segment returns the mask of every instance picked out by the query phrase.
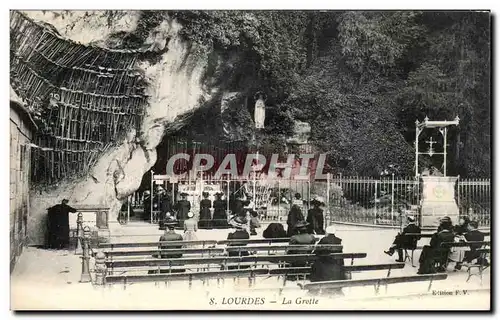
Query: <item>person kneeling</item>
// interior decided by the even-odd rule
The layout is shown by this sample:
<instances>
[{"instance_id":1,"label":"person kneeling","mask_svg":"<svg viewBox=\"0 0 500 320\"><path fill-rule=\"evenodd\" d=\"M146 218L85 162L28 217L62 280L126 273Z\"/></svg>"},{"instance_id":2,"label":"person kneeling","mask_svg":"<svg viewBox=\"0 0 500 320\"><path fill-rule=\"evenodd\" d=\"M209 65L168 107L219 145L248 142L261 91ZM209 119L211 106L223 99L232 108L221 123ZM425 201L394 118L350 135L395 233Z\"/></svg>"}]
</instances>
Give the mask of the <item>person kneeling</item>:
<instances>
[{"instance_id":1,"label":"person kneeling","mask_svg":"<svg viewBox=\"0 0 500 320\"><path fill-rule=\"evenodd\" d=\"M415 218L411 216L408 216L408 225L404 228L402 232L397 234L394 241L389 250L383 252L391 256L392 256L397 249L398 257L397 262L404 262L403 255L403 249L415 250L418 241L422 237L418 236L407 235L410 234L421 234L421 228L415 224Z\"/></svg>"}]
</instances>

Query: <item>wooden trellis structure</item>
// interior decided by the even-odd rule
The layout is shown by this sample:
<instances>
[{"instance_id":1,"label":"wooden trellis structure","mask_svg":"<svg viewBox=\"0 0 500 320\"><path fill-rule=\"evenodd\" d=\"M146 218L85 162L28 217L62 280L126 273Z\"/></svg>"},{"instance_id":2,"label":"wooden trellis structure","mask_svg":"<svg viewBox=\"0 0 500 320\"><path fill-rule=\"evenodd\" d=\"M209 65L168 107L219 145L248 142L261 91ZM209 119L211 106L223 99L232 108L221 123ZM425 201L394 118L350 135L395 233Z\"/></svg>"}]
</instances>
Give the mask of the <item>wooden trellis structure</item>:
<instances>
[{"instance_id":1,"label":"wooden trellis structure","mask_svg":"<svg viewBox=\"0 0 500 320\"><path fill-rule=\"evenodd\" d=\"M39 148L33 148L33 160L32 181L51 183L67 177L85 173L97 160L98 156L132 128L138 129L141 121L143 107L146 102L143 76L135 69L139 50L114 50L80 44L63 38L50 29L32 20L20 12L11 10L10 25L10 62L11 68L10 75L11 85L15 91L32 110L39 110L42 119L46 120L45 127L37 136L34 142Z\"/></svg>"}]
</instances>

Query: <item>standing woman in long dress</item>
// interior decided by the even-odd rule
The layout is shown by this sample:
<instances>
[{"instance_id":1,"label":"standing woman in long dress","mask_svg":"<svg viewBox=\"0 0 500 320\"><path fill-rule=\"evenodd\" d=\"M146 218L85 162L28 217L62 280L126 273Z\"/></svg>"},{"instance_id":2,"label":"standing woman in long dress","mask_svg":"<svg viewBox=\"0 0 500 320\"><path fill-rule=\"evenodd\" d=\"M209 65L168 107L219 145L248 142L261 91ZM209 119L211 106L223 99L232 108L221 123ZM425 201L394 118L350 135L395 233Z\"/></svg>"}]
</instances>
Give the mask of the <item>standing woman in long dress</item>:
<instances>
[{"instance_id":1,"label":"standing woman in long dress","mask_svg":"<svg viewBox=\"0 0 500 320\"><path fill-rule=\"evenodd\" d=\"M188 211L189 213L191 209L191 205L190 203L187 199L187 193L184 192L180 194L181 198L182 199L178 201L176 205L177 217L180 227L183 227L184 221L187 217Z\"/></svg>"},{"instance_id":2,"label":"standing woman in long dress","mask_svg":"<svg viewBox=\"0 0 500 320\"><path fill-rule=\"evenodd\" d=\"M219 192L215 194L216 199L213 203L214 212L213 215L213 224L218 227L226 227L228 226L227 221L226 206L226 202L222 200L222 197L223 193Z\"/></svg>"},{"instance_id":3,"label":"standing woman in long dress","mask_svg":"<svg viewBox=\"0 0 500 320\"><path fill-rule=\"evenodd\" d=\"M196 232L198 229L197 222L194 218L194 214L190 211L187 215L188 219L184 221L184 231L183 240L186 241L191 241L198 240L197 235L196 237Z\"/></svg>"},{"instance_id":4,"label":"standing woman in long dress","mask_svg":"<svg viewBox=\"0 0 500 320\"><path fill-rule=\"evenodd\" d=\"M208 199L209 195L209 193L204 191L202 194L203 198L200 203L200 209L199 220L200 218L199 224L199 228L211 228L211 213L210 209L212 206L212 201Z\"/></svg>"}]
</instances>

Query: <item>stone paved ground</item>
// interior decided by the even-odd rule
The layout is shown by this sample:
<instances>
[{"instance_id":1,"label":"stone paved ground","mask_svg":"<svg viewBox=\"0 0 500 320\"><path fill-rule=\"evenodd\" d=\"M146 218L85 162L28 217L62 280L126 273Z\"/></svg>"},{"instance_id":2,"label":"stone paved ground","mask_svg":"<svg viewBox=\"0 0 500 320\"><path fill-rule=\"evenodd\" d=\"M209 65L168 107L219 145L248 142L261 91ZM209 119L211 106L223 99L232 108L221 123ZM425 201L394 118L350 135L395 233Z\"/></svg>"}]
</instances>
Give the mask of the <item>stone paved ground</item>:
<instances>
[{"instance_id":1,"label":"stone paved ground","mask_svg":"<svg viewBox=\"0 0 500 320\"><path fill-rule=\"evenodd\" d=\"M338 310L353 309L424 309L428 310L441 308L464 309L488 309L490 305L490 270L486 271L482 287L477 277L473 277L470 282L466 283L466 272L448 272L448 279L433 283L433 290L453 292L453 296L441 295L415 296L426 292L428 283L412 283L391 285L386 292L382 289L379 297L375 298L371 287L345 289L343 298L332 299L323 297L318 298L318 303L313 306L309 304L297 304L296 298L305 299L309 297L299 290L295 282L288 282L282 297L278 297L276 288L281 284L276 278L257 277L254 289L249 292L247 279L236 282L227 279L223 285L214 281L204 284L194 282L192 290L188 290L188 284L184 282L173 282L168 287L151 284L133 284L125 290L120 286L109 288L95 288L91 285L79 283L81 268L79 256L72 251L61 251L26 248L19 261L11 277L11 305L13 309L136 309L230 309L311 309L309 308ZM396 258L387 256L382 252L391 243L395 230L355 226L337 225L337 236L343 239L344 252L366 252L368 258L357 260L355 264L390 263ZM135 241L156 241L161 233L155 226L140 223L136 223L122 227L115 226L111 228L112 240L116 242ZM250 297L267 299L264 305L222 305L224 297ZM199 230L198 235L199 240L208 239L218 240L227 238L228 230ZM353 279L385 277L386 271L374 271L353 274ZM408 262L404 269L394 270L390 275L413 275L417 272ZM283 305L284 300L292 304ZM419 252L414 256L417 261ZM425 244L425 239L418 244ZM465 295L462 290L469 290ZM211 305L210 301L218 303Z\"/></svg>"}]
</instances>

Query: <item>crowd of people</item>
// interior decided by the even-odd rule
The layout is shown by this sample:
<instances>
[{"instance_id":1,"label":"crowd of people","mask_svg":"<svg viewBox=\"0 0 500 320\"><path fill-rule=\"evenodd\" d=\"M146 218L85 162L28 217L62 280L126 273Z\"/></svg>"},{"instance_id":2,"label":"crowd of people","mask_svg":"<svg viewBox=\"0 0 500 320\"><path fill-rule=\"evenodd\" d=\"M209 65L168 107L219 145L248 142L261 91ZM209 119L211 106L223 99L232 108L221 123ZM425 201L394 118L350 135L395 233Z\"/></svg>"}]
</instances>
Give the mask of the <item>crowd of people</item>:
<instances>
[{"instance_id":1,"label":"crowd of people","mask_svg":"<svg viewBox=\"0 0 500 320\"><path fill-rule=\"evenodd\" d=\"M311 266L310 282L320 281L343 280L349 278L349 274L345 272L343 260L332 257L330 253L341 253L343 248L329 249L312 249L317 244L341 245L343 240L337 237L333 226L324 228L323 201L322 197L314 197L306 218L302 212L305 207L299 193L294 195L286 222L287 231L281 223L270 223L262 233L263 237L269 239L289 237L289 245L313 245L307 248L291 248L286 251L287 254L313 254L317 256L311 264L306 261L289 263L291 267ZM197 233L200 228L207 228L217 225L235 229L227 234L227 240L248 240L253 235L257 234L256 229L261 227L258 216L250 199L239 197L233 199L231 205L232 211L226 211L227 202L222 199L222 193L215 194L216 200L212 203L207 192L203 192L200 204L199 219L196 219L185 193L180 194L180 200L173 206L161 203L160 228L165 231L158 241L163 242L197 240ZM445 271L449 260L456 261L454 269L459 271L464 263L470 263L476 259L483 259L477 250L482 245L473 243L463 248L452 248L442 245L443 243L462 242L484 242L485 235L478 228L478 222L466 217L461 217L459 223L454 226L450 218L446 216L441 219L436 232L431 236L429 244L423 247L419 260L418 274L429 274ZM77 211L68 205L68 200L64 199L61 203L50 208L48 213L49 247L59 249L67 247L69 243L69 231L68 214ZM407 225L396 235L391 245L384 253L390 256L398 254L397 262L404 262L404 251L417 249L417 243L421 238L421 228L417 225L415 216L407 216ZM246 242L235 241L228 245L227 251L229 256L247 256L251 254L250 250L231 250L231 246L247 246ZM161 258L182 258L182 251L160 255ZM166 245L161 244L160 249L181 249L187 247L179 244ZM490 265L485 259L479 262L483 265ZM180 227L184 234L175 232ZM318 234L323 237L316 243ZM332 290L336 293L342 293L338 290Z\"/></svg>"},{"instance_id":2,"label":"crowd of people","mask_svg":"<svg viewBox=\"0 0 500 320\"><path fill-rule=\"evenodd\" d=\"M313 249L317 241L316 235L324 235L317 244L341 245L343 240L335 236L335 228L331 226L323 229L323 220L322 199L318 197L312 201L313 207L308 211L308 215L305 219L302 213L303 206L296 203L291 206L287 223L289 230L284 230L282 223L270 223L263 233L264 238L279 238L290 237L289 245L314 245L307 249L300 249L291 248L285 252L289 254L315 254L317 257L311 265L308 261L290 263L289 267L303 267L310 264L312 271L308 278L312 281L344 280L348 278L348 274L343 269L344 264L343 259L336 259L329 254L334 253L342 253L342 247ZM242 240L241 242L234 241L227 245L228 256L250 256L252 250L230 249L235 246L247 246L247 241L254 232L259 221L252 223L252 219L256 218L255 211L251 211L251 215L247 215L247 210L250 210L246 202L242 200L242 203L237 205L237 210L227 218L227 225L232 229L227 236L227 240ZM169 214L167 214L164 222L165 234L161 236L159 240L164 242L197 239L196 234L198 226L193 213L189 212L183 224L184 235L175 232L175 228L179 225L179 221ZM162 244L161 249L171 249L182 248L177 244L171 246ZM164 258L179 258L183 255L177 253L160 257ZM228 266L228 269L245 268L245 266ZM333 293L341 294L341 290L333 290ZM206 208L200 207L200 215Z\"/></svg>"},{"instance_id":3,"label":"crowd of people","mask_svg":"<svg viewBox=\"0 0 500 320\"><path fill-rule=\"evenodd\" d=\"M419 265L418 274L430 274L438 272L445 272L448 261L452 260L456 262L454 269L459 271L464 263L470 263L475 259L481 259L480 255L477 250L481 245L473 244L463 248L453 248L442 246L443 243L464 242L479 242L484 241L484 234L478 230L478 221L471 221L469 217L461 217L458 225L453 226L450 217L446 216L441 219L436 232L432 235L429 244L423 247L419 260ZM421 229L415 223L415 218L409 215L407 225L402 232L397 234L389 249L383 252L391 256L397 251L398 255L397 262L404 262L403 254L403 250L415 250L421 237ZM482 261L482 265L487 265L489 261Z\"/></svg>"}]
</instances>

